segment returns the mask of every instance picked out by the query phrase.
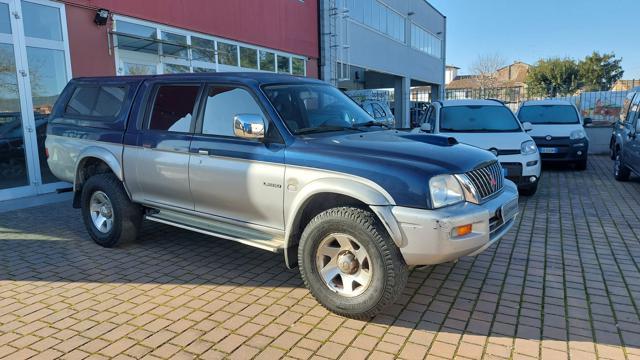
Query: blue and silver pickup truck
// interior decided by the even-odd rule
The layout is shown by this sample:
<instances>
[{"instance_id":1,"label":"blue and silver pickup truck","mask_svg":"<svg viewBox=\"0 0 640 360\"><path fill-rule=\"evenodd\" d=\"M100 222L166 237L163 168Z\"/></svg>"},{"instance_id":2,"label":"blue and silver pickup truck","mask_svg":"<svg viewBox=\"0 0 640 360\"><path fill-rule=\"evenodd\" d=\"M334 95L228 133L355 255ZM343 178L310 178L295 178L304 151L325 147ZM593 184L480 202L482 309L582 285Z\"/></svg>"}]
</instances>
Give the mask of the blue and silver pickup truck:
<instances>
[{"instance_id":1,"label":"blue and silver pickup truck","mask_svg":"<svg viewBox=\"0 0 640 360\"><path fill-rule=\"evenodd\" d=\"M509 231L518 212L517 186L504 178L502 169L492 153L458 143L454 138L404 132L386 128L336 88L320 81L273 74L236 73L80 78L71 80L57 101L49 123L46 144L49 167L59 179L73 183L74 206L80 209L90 237L101 246L110 247L135 239L144 219L187 229L283 254L288 268L298 267L306 286L321 304L338 314L362 319L371 317L401 294L411 267L437 264L482 252Z\"/></svg>"}]
</instances>

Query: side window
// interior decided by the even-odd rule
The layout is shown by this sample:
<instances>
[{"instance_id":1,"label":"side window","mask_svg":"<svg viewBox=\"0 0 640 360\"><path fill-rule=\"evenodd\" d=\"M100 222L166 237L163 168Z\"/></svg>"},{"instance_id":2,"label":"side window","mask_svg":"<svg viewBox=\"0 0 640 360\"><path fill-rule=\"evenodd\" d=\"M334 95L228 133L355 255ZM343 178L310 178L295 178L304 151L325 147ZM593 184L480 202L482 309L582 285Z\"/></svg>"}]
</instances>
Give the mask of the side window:
<instances>
[{"instance_id":1,"label":"side window","mask_svg":"<svg viewBox=\"0 0 640 360\"><path fill-rule=\"evenodd\" d=\"M363 108L367 113L373 117L375 117L374 111L373 107L371 103L367 103L365 104L364 104Z\"/></svg>"},{"instance_id":2,"label":"side window","mask_svg":"<svg viewBox=\"0 0 640 360\"><path fill-rule=\"evenodd\" d=\"M627 116L629 112L630 109L633 96L630 95L625 98L620 115L620 122L624 124L627 120Z\"/></svg>"},{"instance_id":3,"label":"side window","mask_svg":"<svg viewBox=\"0 0 640 360\"><path fill-rule=\"evenodd\" d=\"M174 132L190 132L191 125L194 107L200 86L198 85L160 85L157 90L153 106L149 123L149 129L154 130L160 130Z\"/></svg>"},{"instance_id":4,"label":"side window","mask_svg":"<svg viewBox=\"0 0 640 360\"><path fill-rule=\"evenodd\" d=\"M626 124L631 127L636 126L638 116L640 112L640 96L635 96L635 97L632 102L628 112Z\"/></svg>"},{"instance_id":5,"label":"side window","mask_svg":"<svg viewBox=\"0 0 640 360\"><path fill-rule=\"evenodd\" d=\"M384 110L379 104L374 103L372 104L374 111L374 117L377 118L382 118L386 116L386 114Z\"/></svg>"},{"instance_id":6,"label":"side window","mask_svg":"<svg viewBox=\"0 0 640 360\"><path fill-rule=\"evenodd\" d=\"M65 115L78 116L89 118L112 119L118 116L122 108L127 91L127 86L92 86L94 85L84 86L81 85L76 88L65 108Z\"/></svg>"},{"instance_id":7,"label":"side window","mask_svg":"<svg viewBox=\"0 0 640 360\"><path fill-rule=\"evenodd\" d=\"M234 136L233 125L234 116L241 114L254 114L259 115L267 121L259 105L250 93L246 90L242 88L223 86L212 86L207 90L204 108L202 130L203 134L226 136Z\"/></svg>"}]
</instances>

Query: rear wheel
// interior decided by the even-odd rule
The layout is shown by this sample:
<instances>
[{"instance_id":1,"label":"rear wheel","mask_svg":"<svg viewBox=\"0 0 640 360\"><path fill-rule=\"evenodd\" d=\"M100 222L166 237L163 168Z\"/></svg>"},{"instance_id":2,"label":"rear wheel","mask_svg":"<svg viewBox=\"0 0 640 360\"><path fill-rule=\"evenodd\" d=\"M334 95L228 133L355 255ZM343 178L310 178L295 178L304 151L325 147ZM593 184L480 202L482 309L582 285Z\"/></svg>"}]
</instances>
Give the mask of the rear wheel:
<instances>
[{"instance_id":1,"label":"rear wheel","mask_svg":"<svg viewBox=\"0 0 640 360\"><path fill-rule=\"evenodd\" d=\"M83 186L81 199L83 220L90 235L96 243L104 247L112 247L136 239L142 220L142 210L139 205L132 203L129 199L119 179L114 174L98 174L89 178Z\"/></svg>"},{"instance_id":2,"label":"rear wheel","mask_svg":"<svg viewBox=\"0 0 640 360\"><path fill-rule=\"evenodd\" d=\"M385 306L394 302L406 284L408 273L407 266L398 248L373 214L365 210L349 207L340 207L324 211L311 220L303 232L298 251L299 267L303 281L314 297L325 307L336 314L358 319L368 319L379 313Z\"/></svg>"},{"instance_id":3,"label":"rear wheel","mask_svg":"<svg viewBox=\"0 0 640 360\"><path fill-rule=\"evenodd\" d=\"M621 155L619 151L617 151L616 154L614 164L614 178L619 181L626 181L629 179L631 171L624 165Z\"/></svg>"}]
</instances>

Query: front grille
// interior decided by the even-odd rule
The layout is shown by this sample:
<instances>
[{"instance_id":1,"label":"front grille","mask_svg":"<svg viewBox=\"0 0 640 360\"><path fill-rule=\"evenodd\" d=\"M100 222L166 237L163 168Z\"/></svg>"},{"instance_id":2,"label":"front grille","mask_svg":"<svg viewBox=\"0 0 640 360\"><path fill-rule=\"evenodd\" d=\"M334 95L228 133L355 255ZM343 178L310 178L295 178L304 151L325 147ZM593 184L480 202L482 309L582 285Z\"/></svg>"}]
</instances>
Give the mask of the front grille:
<instances>
[{"instance_id":1,"label":"front grille","mask_svg":"<svg viewBox=\"0 0 640 360\"><path fill-rule=\"evenodd\" d=\"M486 166L466 173L466 175L475 188L480 200L490 197L502 189L504 181L501 165L496 161Z\"/></svg>"}]
</instances>

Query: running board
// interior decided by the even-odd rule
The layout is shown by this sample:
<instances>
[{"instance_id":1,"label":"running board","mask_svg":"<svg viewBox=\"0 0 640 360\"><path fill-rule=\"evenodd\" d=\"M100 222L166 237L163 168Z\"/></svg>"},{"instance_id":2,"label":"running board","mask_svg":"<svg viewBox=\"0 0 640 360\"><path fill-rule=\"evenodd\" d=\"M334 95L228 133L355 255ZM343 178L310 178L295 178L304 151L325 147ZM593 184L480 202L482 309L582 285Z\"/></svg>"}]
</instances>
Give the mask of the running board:
<instances>
[{"instance_id":1,"label":"running board","mask_svg":"<svg viewBox=\"0 0 640 360\"><path fill-rule=\"evenodd\" d=\"M276 253L282 251L284 247L284 240L280 238L275 238L267 234L254 230L228 224L212 220L197 218L187 215L171 211L162 210L155 213L149 213L145 215L145 219L156 222L220 238L237 242L258 248Z\"/></svg>"}]
</instances>

